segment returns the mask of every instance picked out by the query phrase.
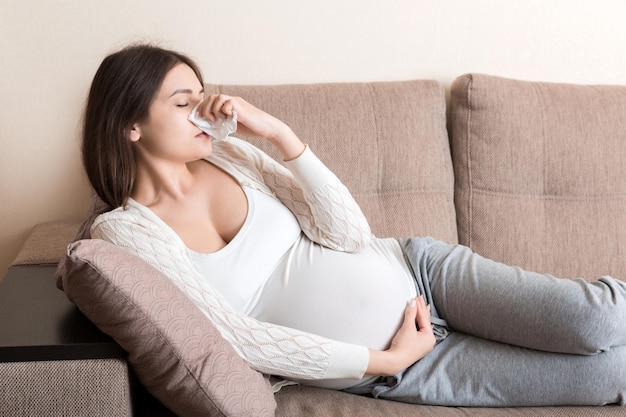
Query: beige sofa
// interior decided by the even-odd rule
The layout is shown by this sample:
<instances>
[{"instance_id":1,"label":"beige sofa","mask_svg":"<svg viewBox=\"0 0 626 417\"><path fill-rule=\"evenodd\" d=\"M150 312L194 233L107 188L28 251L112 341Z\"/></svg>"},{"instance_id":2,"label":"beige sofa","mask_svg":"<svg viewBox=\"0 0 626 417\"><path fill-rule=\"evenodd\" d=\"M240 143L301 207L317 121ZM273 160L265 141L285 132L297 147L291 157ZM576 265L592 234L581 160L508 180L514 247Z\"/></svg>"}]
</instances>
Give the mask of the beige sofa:
<instances>
[{"instance_id":1,"label":"beige sofa","mask_svg":"<svg viewBox=\"0 0 626 417\"><path fill-rule=\"evenodd\" d=\"M288 122L344 182L361 205L377 236L430 236L453 243L465 244L487 257L529 269L570 278L581 276L592 278L607 274L626 279L626 86L584 86L520 81L478 74L460 76L451 87L447 103L445 87L434 81L268 86L208 86L208 89L241 96ZM169 415L162 403L180 415L273 415L282 416L609 416L626 415L623 407L451 408L402 404L303 386L287 386L273 396L263 378L257 379L225 350L216 364L197 366L198 356L187 362L180 380L168 384L166 367L181 365L170 358L180 352L168 338L179 338L179 332L156 320L165 342L148 346L162 355L157 364L148 364L142 354L146 329L114 321L119 312L93 306L105 295L93 293L108 265L121 263L120 258L108 259L94 277L82 279L82 273L91 276L102 247L81 245L71 248L73 278L64 280L68 293L86 315L128 351L105 358L0 362L0 415L35 415L39 409L50 415ZM65 247L76 235L81 221L37 225L6 276L36 274L50 280L50 291L57 291L51 281L55 266L65 255ZM166 309L185 311L212 340L220 339L182 300L179 307ZM121 287L134 278L130 272L117 282ZM197 386L182 389L191 375ZM263 141L253 142L273 154ZM163 303L155 293L150 303ZM160 402L141 389L144 385ZM159 319L165 322L173 320L171 315ZM137 266L143 275L152 273Z\"/></svg>"}]
</instances>

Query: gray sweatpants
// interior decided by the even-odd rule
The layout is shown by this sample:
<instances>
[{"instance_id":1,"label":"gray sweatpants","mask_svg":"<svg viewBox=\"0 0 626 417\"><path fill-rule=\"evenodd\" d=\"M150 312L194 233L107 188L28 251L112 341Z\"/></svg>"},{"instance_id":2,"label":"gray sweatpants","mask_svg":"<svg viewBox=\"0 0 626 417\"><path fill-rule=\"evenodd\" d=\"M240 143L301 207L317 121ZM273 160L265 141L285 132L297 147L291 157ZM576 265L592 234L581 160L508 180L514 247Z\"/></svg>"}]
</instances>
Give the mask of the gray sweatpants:
<instances>
[{"instance_id":1,"label":"gray sweatpants","mask_svg":"<svg viewBox=\"0 0 626 417\"><path fill-rule=\"evenodd\" d=\"M430 238L416 238L401 242L417 281L425 283L428 301L432 302L434 313L447 322L450 333L438 342L434 350L408 369L374 388L372 394L377 397L413 403L453 406L536 406L626 404L626 283L605 276L591 283L581 280L559 279L551 276L529 272L485 259L463 246L446 244Z\"/></svg>"}]
</instances>

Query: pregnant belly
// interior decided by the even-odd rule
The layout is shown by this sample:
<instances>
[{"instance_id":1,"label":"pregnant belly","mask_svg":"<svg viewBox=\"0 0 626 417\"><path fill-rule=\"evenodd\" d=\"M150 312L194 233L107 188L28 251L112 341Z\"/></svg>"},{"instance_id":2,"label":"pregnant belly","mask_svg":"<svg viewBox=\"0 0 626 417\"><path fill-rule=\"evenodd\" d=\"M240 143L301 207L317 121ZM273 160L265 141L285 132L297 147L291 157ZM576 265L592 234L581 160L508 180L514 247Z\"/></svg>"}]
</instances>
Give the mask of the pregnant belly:
<instances>
[{"instance_id":1,"label":"pregnant belly","mask_svg":"<svg viewBox=\"0 0 626 417\"><path fill-rule=\"evenodd\" d=\"M266 284L251 315L261 320L301 330L336 340L382 350L386 348L402 322L403 313L407 302L414 294L415 290L406 274L396 265L385 262L364 262L367 253L354 257L344 253L333 253L338 259L325 259L325 262L311 262L310 256L306 262L284 262Z\"/></svg>"}]
</instances>

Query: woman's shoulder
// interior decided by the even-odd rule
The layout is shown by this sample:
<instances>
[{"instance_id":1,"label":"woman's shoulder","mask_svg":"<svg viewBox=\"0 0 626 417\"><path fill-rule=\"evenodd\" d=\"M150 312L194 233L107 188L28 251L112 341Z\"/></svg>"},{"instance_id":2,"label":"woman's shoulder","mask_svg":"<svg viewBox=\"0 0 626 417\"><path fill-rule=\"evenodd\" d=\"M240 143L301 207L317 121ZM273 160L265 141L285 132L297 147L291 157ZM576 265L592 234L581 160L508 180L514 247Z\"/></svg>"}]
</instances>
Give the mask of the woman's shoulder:
<instances>
[{"instance_id":1,"label":"woman's shoulder","mask_svg":"<svg viewBox=\"0 0 626 417\"><path fill-rule=\"evenodd\" d=\"M169 248L168 252L174 249L178 251L184 250L184 243L157 215L133 200L129 200L127 207L120 207L100 215L95 219L90 229L92 238L99 238L121 246L140 248Z\"/></svg>"},{"instance_id":2,"label":"woman's shoulder","mask_svg":"<svg viewBox=\"0 0 626 417\"><path fill-rule=\"evenodd\" d=\"M145 227L151 225L152 227L158 223L153 217L157 215L151 215L151 211L134 200L129 199L126 206L120 207L98 215L94 220L91 226L92 233L97 230L102 228L113 229L121 231L128 228L132 225Z\"/></svg>"}]
</instances>

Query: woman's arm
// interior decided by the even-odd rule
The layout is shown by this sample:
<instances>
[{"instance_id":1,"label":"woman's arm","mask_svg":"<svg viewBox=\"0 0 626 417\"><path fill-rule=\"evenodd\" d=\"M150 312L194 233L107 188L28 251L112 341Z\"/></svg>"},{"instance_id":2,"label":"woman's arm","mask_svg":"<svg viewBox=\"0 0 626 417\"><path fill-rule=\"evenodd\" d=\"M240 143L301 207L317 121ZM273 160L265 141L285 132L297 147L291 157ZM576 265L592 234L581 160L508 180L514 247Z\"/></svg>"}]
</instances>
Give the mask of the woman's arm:
<instances>
[{"instance_id":1,"label":"woman's arm","mask_svg":"<svg viewBox=\"0 0 626 417\"><path fill-rule=\"evenodd\" d=\"M266 134L287 160L285 162L286 169L260 150L247 142L237 142L236 147L243 151L238 155L234 145L223 144L224 148L229 148L228 157L240 159L237 163L242 166L253 164L260 175L259 180L269 187L285 206L289 208L296 217L304 233L312 240L324 246L337 250L349 252L357 251L369 245L372 236L370 227L360 208L344 184L315 155L310 148L304 146L288 126L281 121L255 108L238 97L219 96L208 96L206 106L212 107L218 102L227 111L237 111L239 121L243 120L248 126L242 124L238 125L238 133L261 137ZM247 118L240 118L240 111L251 111ZM227 101L220 101L219 97L228 97ZM216 146L213 153L219 153L220 149ZM214 115L204 113L205 117L209 118ZM219 117L224 117L226 113L220 113ZM298 154L293 158L289 157L293 154Z\"/></svg>"}]
</instances>

